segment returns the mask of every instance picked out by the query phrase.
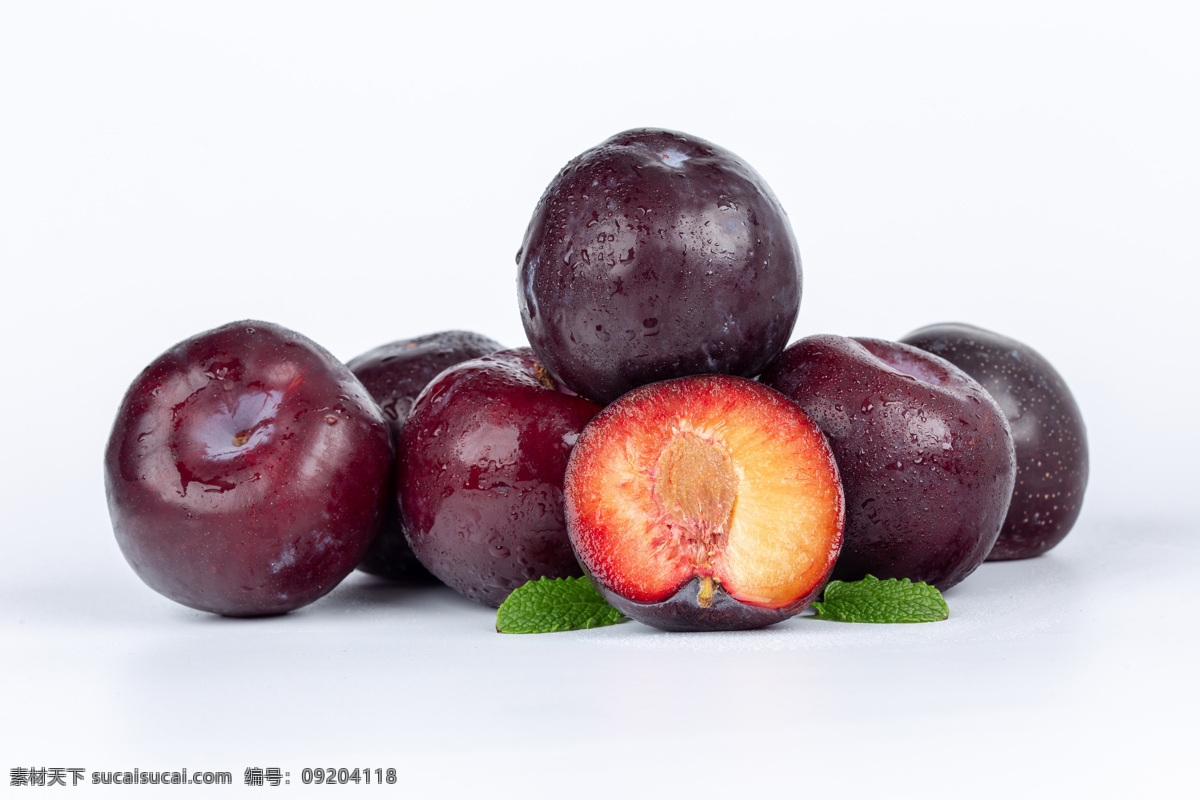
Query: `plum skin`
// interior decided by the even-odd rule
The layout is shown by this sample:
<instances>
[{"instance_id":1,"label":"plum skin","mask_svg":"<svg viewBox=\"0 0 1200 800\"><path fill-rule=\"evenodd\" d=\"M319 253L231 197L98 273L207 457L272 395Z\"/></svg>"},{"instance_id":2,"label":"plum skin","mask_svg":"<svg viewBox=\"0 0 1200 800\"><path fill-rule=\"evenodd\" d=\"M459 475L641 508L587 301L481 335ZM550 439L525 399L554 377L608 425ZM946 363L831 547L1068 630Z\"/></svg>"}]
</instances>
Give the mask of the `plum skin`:
<instances>
[{"instance_id":1,"label":"plum skin","mask_svg":"<svg viewBox=\"0 0 1200 800\"><path fill-rule=\"evenodd\" d=\"M1088 479L1089 465L1086 429L1081 412L1065 381L1054 367L1033 348L1007 336L964 323L941 323L920 328L904 336L901 341L938 355L967 372L987 390L1004 411L1013 434L1017 465L1016 481L1013 496L1001 533L988 558L992 561L1031 558L1042 554L1057 545L1071 530L1079 516Z\"/></svg>"},{"instance_id":2,"label":"plum skin","mask_svg":"<svg viewBox=\"0 0 1200 800\"><path fill-rule=\"evenodd\" d=\"M503 345L487 337L473 332L453 330L433 333L382 345L350 360L347 365L380 406L390 427L394 445L398 442L400 431L417 397L427 384L442 371L459 363L501 350ZM378 534L358 568L364 572L398 582L415 584L436 582L435 578L420 564L407 541L395 492L388 492L392 500Z\"/></svg>"},{"instance_id":3,"label":"plum skin","mask_svg":"<svg viewBox=\"0 0 1200 800\"><path fill-rule=\"evenodd\" d=\"M944 591L960 582L983 562L997 538L1008 507L1015 476L1015 457L1011 434L1002 410L978 383L949 362L911 346L874 339L821 335L805 338L791 345L760 379L799 403L825 434L837 460L846 493L846 527L842 552L833 571L833 579L853 581L870 574L881 579L902 578L927 582Z\"/></svg>"},{"instance_id":4,"label":"plum skin","mask_svg":"<svg viewBox=\"0 0 1200 800\"><path fill-rule=\"evenodd\" d=\"M754 377L785 348L798 314L802 288L801 265L790 221L764 180L735 154L701 139L666 130L640 129L618 134L570 161L550 184L536 207L517 257L520 310L530 345L555 378L577 393L605 404L635 387L664 379L711 372Z\"/></svg>"},{"instance_id":5,"label":"plum skin","mask_svg":"<svg viewBox=\"0 0 1200 800\"><path fill-rule=\"evenodd\" d=\"M161 355L134 380L120 405L105 453L105 487L117 542L131 567L152 589L187 606L228 616L257 616L284 613L318 599L337 585L358 564L376 533L386 507L393 448L381 411L348 369L318 344L284 327L260 321L235 322L185 340Z\"/></svg>"},{"instance_id":6,"label":"plum skin","mask_svg":"<svg viewBox=\"0 0 1200 800\"><path fill-rule=\"evenodd\" d=\"M702 608L697 605L696 599L700 586L700 578L695 577L686 583L669 599L654 603L641 603L627 599L609 588L593 576L587 576L609 604L630 618L664 631L673 632L703 632L759 629L790 619L805 610L819 597L830 577L828 570L810 591L793 603L781 608L768 608L745 604L731 597L720 587L714 594L711 607Z\"/></svg>"},{"instance_id":7,"label":"plum skin","mask_svg":"<svg viewBox=\"0 0 1200 800\"><path fill-rule=\"evenodd\" d=\"M562 482L571 448L588 422L601 407L556 386L528 348L518 348L463 362L441 373L419 396L400 435L397 459L397 493L408 541L418 559L439 580L472 600L497 608L515 588L538 577L574 577L582 574L567 540Z\"/></svg>"}]
</instances>

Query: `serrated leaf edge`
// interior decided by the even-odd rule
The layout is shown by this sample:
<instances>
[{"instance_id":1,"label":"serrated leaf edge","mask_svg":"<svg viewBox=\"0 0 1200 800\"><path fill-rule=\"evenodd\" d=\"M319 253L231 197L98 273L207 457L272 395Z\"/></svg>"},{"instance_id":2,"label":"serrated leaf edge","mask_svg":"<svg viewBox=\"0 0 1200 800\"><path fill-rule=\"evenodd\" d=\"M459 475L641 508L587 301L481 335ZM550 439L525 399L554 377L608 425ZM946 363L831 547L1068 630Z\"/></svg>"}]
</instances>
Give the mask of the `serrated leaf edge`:
<instances>
[{"instance_id":1,"label":"serrated leaf edge","mask_svg":"<svg viewBox=\"0 0 1200 800\"><path fill-rule=\"evenodd\" d=\"M949 607L940 591L928 583L922 582L914 582L908 578L898 578L880 579L868 574L858 581L831 581L824 590L825 602L814 602L812 606L816 618L828 621L864 624L918 624L928 622L942 621L949 618ZM832 609L828 607L829 603L836 600L843 586L847 587L867 585L884 585L892 582L899 586L923 586L933 590L936 594L936 601L930 597L928 604L920 604L926 608L936 608L939 616L924 615L917 619L915 614L904 618L884 620L860 618L852 613L838 612L836 601ZM834 591L831 599L830 589Z\"/></svg>"},{"instance_id":2,"label":"serrated leaf edge","mask_svg":"<svg viewBox=\"0 0 1200 800\"><path fill-rule=\"evenodd\" d=\"M629 618L607 603L591 581L585 577L571 578L549 578L544 576L535 580L530 580L513 590L497 610L496 629L497 633L514 634L553 633L598 628L626 622ZM519 592L536 596L541 594L535 587L545 584L566 584L570 586L577 586L579 581L587 581L589 586L596 596L596 600L570 600L559 602L551 602L548 609L540 610L537 615L544 616L554 616L550 609L589 606L596 606L596 611L586 617L581 625L575 625L559 620L552 620L548 627L523 626L519 629L501 627L501 612L505 605ZM610 620L605 619L606 612L612 611L616 616Z\"/></svg>"}]
</instances>

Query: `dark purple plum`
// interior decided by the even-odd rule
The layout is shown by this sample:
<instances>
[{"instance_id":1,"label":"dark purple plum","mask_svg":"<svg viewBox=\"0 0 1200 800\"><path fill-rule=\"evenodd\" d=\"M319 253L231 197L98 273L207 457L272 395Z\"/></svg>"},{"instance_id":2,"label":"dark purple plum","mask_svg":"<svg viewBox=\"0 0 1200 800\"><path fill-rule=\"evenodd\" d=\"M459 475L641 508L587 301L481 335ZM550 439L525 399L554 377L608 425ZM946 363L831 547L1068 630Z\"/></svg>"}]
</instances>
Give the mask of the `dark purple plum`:
<instances>
[{"instance_id":1,"label":"dark purple plum","mask_svg":"<svg viewBox=\"0 0 1200 800\"><path fill-rule=\"evenodd\" d=\"M351 360L347 365L381 407L389 424L395 442L417 396L434 377L450 366L504 349L502 345L489 338L476 333L463 331L444 331L381 345ZM397 503L393 499L379 533L359 566L362 571L399 582L412 583L433 582L433 578L414 556L407 542Z\"/></svg>"},{"instance_id":2,"label":"dark purple plum","mask_svg":"<svg viewBox=\"0 0 1200 800\"><path fill-rule=\"evenodd\" d=\"M567 540L562 483L569 455L584 427L601 407L559 388L527 347L466 361L440 374L419 396L399 437L397 490L404 524L414 554L433 575L466 597L497 608L514 588L539 577L568 577L582 574Z\"/></svg>"},{"instance_id":3,"label":"dark purple plum","mask_svg":"<svg viewBox=\"0 0 1200 800\"><path fill-rule=\"evenodd\" d=\"M1023 559L1041 555L1059 543L1070 532L1081 510L1089 469L1086 430L1080 409L1062 377L1045 358L1025 344L992 331L960 323L944 323L917 329L901 340L946 359L974 377L992 395L1006 415L1014 439L1017 467L1014 493L1003 528L987 560Z\"/></svg>"},{"instance_id":4,"label":"dark purple plum","mask_svg":"<svg viewBox=\"0 0 1200 800\"><path fill-rule=\"evenodd\" d=\"M996 541L1008 507L1016 472L1012 439L1003 412L979 384L952 364L912 346L873 339L820 335L793 343L762 377L762 381L796 401L828 438L842 477L846 499L845 539L832 578L853 581L870 574L881 579L902 578L926 582L944 590L958 583L981 564Z\"/></svg>"},{"instance_id":5,"label":"dark purple plum","mask_svg":"<svg viewBox=\"0 0 1200 800\"><path fill-rule=\"evenodd\" d=\"M134 570L151 588L184 605L229 616L254 616L284 613L322 597L356 567L377 532L387 504L393 449L390 433L379 408L353 374L326 350L299 334L270 323L243 320L187 339L160 356L135 379L120 405L105 453L105 479L109 508L119 546Z\"/></svg>"},{"instance_id":6,"label":"dark purple plum","mask_svg":"<svg viewBox=\"0 0 1200 800\"><path fill-rule=\"evenodd\" d=\"M640 129L619 134L570 161L548 187L536 207L517 258L520 308L527 338L538 357L563 385L597 402L608 403L629 390L654 381L703 373L724 373L754 378L785 348L798 314L802 285L800 260L789 220L764 180L736 155L706 141L668 130Z\"/></svg>"}]
</instances>

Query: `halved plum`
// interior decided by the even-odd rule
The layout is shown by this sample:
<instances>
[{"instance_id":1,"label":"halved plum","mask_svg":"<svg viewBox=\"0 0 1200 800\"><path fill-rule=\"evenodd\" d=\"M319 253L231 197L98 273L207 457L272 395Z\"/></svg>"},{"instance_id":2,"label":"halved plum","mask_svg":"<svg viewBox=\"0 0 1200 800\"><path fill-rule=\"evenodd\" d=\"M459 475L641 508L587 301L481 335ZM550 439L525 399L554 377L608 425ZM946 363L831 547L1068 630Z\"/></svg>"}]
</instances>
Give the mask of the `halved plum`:
<instances>
[{"instance_id":1,"label":"halved plum","mask_svg":"<svg viewBox=\"0 0 1200 800\"><path fill-rule=\"evenodd\" d=\"M750 380L730 376L704 375L664 381L636 389L607 407L586 427L568 462L565 482L568 534L580 563L609 602L633 619L667 630L719 630L763 627L800 613L821 592L841 546L845 510L843 493L834 456L818 428L798 406L777 392Z\"/></svg>"}]
</instances>

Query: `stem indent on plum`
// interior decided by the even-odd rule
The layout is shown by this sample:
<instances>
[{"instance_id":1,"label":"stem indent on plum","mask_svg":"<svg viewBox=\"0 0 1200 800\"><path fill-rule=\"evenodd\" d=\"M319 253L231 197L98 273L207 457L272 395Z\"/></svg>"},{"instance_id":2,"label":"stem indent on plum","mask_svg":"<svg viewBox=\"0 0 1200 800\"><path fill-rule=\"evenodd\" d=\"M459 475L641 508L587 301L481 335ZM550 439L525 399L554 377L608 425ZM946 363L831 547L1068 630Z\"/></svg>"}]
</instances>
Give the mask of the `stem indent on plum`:
<instances>
[{"instance_id":1,"label":"stem indent on plum","mask_svg":"<svg viewBox=\"0 0 1200 800\"><path fill-rule=\"evenodd\" d=\"M539 361L534 364L534 373L539 383L548 389L557 390L557 386L550 374L548 369Z\"/></svg>"},{"instance_id":2,"label":"stem indent on plum","mask_svg":"<svg viewBox=\"0 0 1200 800\"><path fill-rule=\"evenodd\" d=\"M731 459L720 445L693 432L681 432L674 436L660 454L654 473L654 489L666 521L679 538L680 548L689 551L694 571L701 580L697 602L702 607L712 606L715 580L713 563L725 546L737 497L738 478Z\"/></svg>"}]
</instances>

